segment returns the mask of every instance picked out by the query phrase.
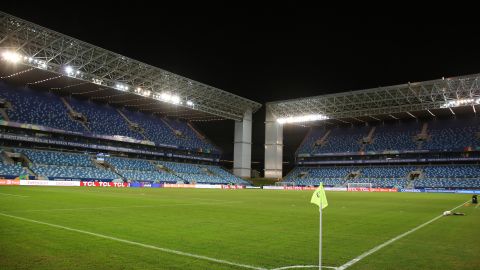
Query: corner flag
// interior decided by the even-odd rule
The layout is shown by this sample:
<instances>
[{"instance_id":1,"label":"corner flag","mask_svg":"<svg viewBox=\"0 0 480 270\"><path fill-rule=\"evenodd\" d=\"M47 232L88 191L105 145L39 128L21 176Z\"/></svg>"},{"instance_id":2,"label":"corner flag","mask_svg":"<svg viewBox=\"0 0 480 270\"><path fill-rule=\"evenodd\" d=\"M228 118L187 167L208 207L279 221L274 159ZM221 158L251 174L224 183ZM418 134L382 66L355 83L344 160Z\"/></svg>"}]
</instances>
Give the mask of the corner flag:
<instances>
[{"instance_id":1,"label":"corner flag","mask_svg":"<svg viewBox=\"0 0 480 270\"><path fill-rule=\"evenodd\" d=\"M317 188L313 194L310 202L319 206L319 270L322 270L322 209L328 206L328 204L324 188L323 187L323 183L320 183L319 187Z\"/></svg>"},{"instance_id":2,"label":"corner flag","mask_svg":"<svg viewBox=\"0 0 480 270\"><path fill-rule=\"evenodd\" d=\"M320 205L322 209L328 206L328 202L326 196L325 191L323 187L323 183L320 183L320 185L315 191L312 196L311 201L311 203L318 205L320 208Z\"/></svg>"}]
</instances>

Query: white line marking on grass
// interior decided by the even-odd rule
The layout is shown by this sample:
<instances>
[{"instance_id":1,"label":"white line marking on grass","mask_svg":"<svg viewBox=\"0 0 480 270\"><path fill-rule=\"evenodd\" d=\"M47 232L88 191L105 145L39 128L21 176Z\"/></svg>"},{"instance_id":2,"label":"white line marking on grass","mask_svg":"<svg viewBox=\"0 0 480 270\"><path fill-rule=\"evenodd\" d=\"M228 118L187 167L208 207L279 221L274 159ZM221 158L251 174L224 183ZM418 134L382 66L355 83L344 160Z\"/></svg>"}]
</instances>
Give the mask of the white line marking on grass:
<instances>
[{"instance_id":1,"label":"white line marking on grass","mask_svg":"<svg viewBox=\"0 0 480 270\"><path fill-rule=\"evenodd\" d=\"M338 267L337 269L339 270L343 270L348 268L359 261L372 254L383 248L404 237L418 230L443 217L443 214L442 214L410 230L391 239L369 250L357 257ZM457 210L455 209L459 208L469 201L467 201L451 209L450 210L450 211Z\"/></svg>"},{"instance_id":2,"label":"white line marking on grass","mask_svg":"<svg viewBox=\"0 0 480 270\"><path fill-rule=\"evenodd\" d=\"M243 268L261 270L268 270L265 268L237 263L205 256L180 251L166 248L159 247L119 238L105 235L82 230L72 228L60 225L49 223L31 219L16 216L3 213L0 213L0 216L9 217L11 218L29 222L48 226L69 231L85 234L97 237L115 241L128 244L142 247L182 256L213 262L220 264L229 265Z\"/></svg>"},{"instance_id":3,"label":"white line marking on grass","mask_svg":"<svg viewBox=\"0 0 480 270\"><path fill-rule=\"evenodd\" d=\"M65 211L84 210L96 210L113 209L132 208L150 208L155 206L147 205L145 206L134 206L114 207L101 207L81 208L61 208L41 209L33 209L27 210L7 211L9 212L41 212L60 211Z\"/></svg>"},{"instance_id":4,"label":"white line marking on grass","mask_svg":"<svg viewBox=\"0 0 480 270\"><path fill-rule=\"evenodd\" d=\"M287 266L271 269L272 270L277 270L292 269L309 268L317 268L317 270L319 266L317 265L294 265L292 266ZM337 269L337 267L329 266L322 266L322 268L331 269Z\"/></svg>"},{"instance_id":5,"label":"white line marking on grass","mask_svg":"<svg viewBox=\"0 0 480 270\"><path fill-rule=\"evenodd\" d=\"M176 203L161 205L150 205L128 206L117 206L107 207L109 206L103 207L95 207L73 208L62 208L40 209L20 210L14 211L6 211L11 213L16 212L14 213L21 212L42 212L59 211L92 210L118 209L133 208L154 208L161 207L184 206L207 205L233 204L231 203L240 203L242 202L232 201L233 202L215 203L192 203L174 204Z\"/></svg>"},{"instance_id":6,"label":"white line marking on grass","mask_svg":"<svg viewBox=\"0 0 480 270\"><path fill-rule=\"evenodd\" d=\"M28 196L20 195L5 193L0 193L0 195L12 196L21 197L30 197Z\"/></svg>"},{"instance_id":7,"label":"white line marking on grass","mask_svg":"<svg viewBox=\"0 0 480 270\"><path fill-rule=\"evenodd\" d=\"M480 204L477 204L475 208L478 208Z\"/></svg>"}]
</instances>

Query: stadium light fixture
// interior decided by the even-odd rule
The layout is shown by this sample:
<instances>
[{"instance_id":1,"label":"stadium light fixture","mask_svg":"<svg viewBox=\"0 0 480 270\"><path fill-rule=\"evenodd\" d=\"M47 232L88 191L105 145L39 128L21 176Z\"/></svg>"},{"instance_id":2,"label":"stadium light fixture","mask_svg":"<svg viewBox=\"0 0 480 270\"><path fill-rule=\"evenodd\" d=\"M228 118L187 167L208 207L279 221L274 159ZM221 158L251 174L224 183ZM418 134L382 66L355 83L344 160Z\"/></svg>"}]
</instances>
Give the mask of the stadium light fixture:
<instances>
[{"instance_id":1,"label":"stadium light fixture","mask_svg":"<svg viewBox=\"0 0 480 270\"><path fill-rule=\"evenodd\" d=\"M151 93L151 91L147 90L143 90L141 93L142 96L149 97Z\"/></svg>"},{"instance_id":2,"label":"stadium light fixture","mask_svg":"<svg viewBox=\"0 0 480 270\"><path fill-rule=\"evenodd\" d=\"M465 99L451 100L446 102L440 107L445 108L457 107L465 105L470 105L476 103L478 104L480 100L479 99L467 98L469 99Z\"/></svg>"},{"instance_id":3,"label":"stadium light fixture","mask_svg":"<svg viewBox=\"0 0 480 270\"><path fill-rule=\"evenodd\" d=\"M157 100L173 104L178 105L178 104L182 104L180 96L172 94L168 92L163 92L159 94L158 93L154 94L153 95L152 97Z\"/></svg>"},{"instance_id":4,"label":"stadium light fixture","mask_svg":"<svg viewBox=\"0 0 480 270\"><path fill-rule=\"evenodd\" d=\"M187 106L192 106L195 104L193 102L189 100L189 101L186 102Z\"/></svg>"},{"instance_id":5,"label":"stadium light fixture","mask_svg":"<svg viewBox=\"0 0 480 270\"><path fill-rule=\"evenodd\" d=\"M179 96L175 95L172 95L171 100L172 103L178 105L176 104L180 104L180 100L181 101Z\"/></svg>"},{"instance_id":6,"label":"stadium light fixture","mask_svg":"<svg viewBox=\"0 0 480 270\"><path fill-rule=\"evenodd\" d=\"M309 122L314 121L324 120L329 119L329 117L321 114L309 114L311 115L296 116L280 118L277 118L277 122L280 124L295 123Z\"/></svg>"},{"instance_id":7,"label":"stadium light fixture","mask_svg":"<svg viewBox=\"0 0 480 270\"><path fill-rule=\"evenodd\" d=\"M101 85L103 84L103 80L95 78L92 78L92 81L94 84Z\"/></svg>"},{"instance_id":8,"label":"stadium light fixture","mask_svg":"<svg viewBox=\"0 0 480 270\"><path fill-rule=\"evenodd\" d=\"M74 72L73 68L70 66L66 66L65 69L65 73L66 71L67 75L72 75Z\"/></svg>"},{"instance_id":9,"label":"stadium light fixture","mask_svg":"<svg viewBox=\"0 0 480 270\"><path fill-rule=\"evenodd\" d=\"M115 86L116 89L122 91L128 91L129 87L125 85L119 83L118 82Z\"/></svg>"},{"instance_id":10,"label":"stadium light fixture","mask_svg":"<svg viewBox=\"0 0 480 270\"><path fill-rule=\"evenodd\" d=\"M22 59L22 55L16 52L8 51L4 51L2 54L2 58L6 61L14 64L20 62Z\"/></svg>"}]
</instances>

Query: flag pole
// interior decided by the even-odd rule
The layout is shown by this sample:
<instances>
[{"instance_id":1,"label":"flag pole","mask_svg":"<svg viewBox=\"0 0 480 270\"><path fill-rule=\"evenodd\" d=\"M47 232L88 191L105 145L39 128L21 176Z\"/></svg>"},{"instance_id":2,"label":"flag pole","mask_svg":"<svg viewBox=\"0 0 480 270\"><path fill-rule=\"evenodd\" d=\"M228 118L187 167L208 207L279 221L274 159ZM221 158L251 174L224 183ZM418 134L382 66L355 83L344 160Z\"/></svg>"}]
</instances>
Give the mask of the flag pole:
<instances>
[{"instance_id":1,"label":"flag pole","mask_svg":"<svg viewBox=\"0 0 480 270\"><path fill-rule=\"evenodd\" d=\"M320 208L319 215L319 270L322 270L322 207L322 201L320 201L320 205L319 210Z\"/></svg>"}]
</instances>

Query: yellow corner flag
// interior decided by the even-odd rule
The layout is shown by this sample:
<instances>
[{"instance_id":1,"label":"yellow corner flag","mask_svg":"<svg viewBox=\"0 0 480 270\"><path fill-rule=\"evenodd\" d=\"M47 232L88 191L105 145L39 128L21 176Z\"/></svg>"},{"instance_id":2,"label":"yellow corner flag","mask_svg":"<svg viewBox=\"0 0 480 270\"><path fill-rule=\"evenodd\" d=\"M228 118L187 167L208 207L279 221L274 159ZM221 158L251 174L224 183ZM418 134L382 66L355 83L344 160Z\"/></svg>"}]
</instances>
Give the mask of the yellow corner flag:
<instances>
[{"instance_id":1,"label":"yellow corner flag","mask_svg":"<svg viewBox=\"0 0 480 270\"><path fill-rule=\"evenodd\" d=\"M323 185L323 183L320 183L320 185L315 191L312 196L311 201L311 203L315 204L322 207L322 209L328 206L328 203Z\"/></svg>"}]
</instances>

